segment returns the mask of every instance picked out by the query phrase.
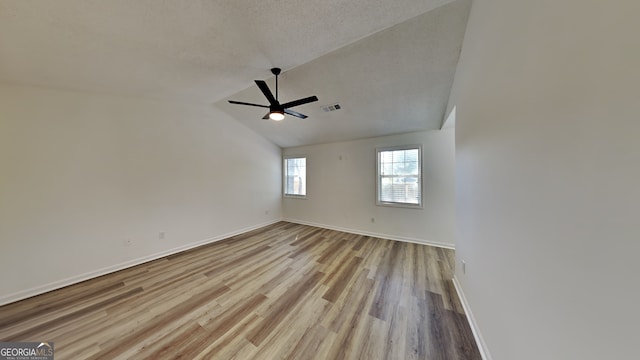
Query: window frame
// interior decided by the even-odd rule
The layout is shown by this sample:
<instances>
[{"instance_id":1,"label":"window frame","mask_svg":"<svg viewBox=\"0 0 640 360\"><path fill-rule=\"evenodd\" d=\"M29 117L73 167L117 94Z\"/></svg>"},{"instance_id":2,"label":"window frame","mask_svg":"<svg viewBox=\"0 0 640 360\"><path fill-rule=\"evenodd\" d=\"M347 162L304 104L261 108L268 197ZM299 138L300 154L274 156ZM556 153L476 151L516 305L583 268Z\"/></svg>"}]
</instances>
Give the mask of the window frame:
<instances>
[{"instance_id":1,"label":"window frame","mask_svg":"<svg viewBox=\"0 0 640 360\"><path fill-rule=\"evenodd\" d=\"M394 207L418 209L422 209L424 203L423 198L424 194L423 173L423 148L422 144L411 144L409 145L390 146L380 147L376 147L376 205L379 206ZM419 191L418 204L389 201L381 201L381 180L382 176L381 171L381 153L386 151L409 150L413 150L418 149L418 175Z\"/></svg>"},{"instance_id":2,"label":"window frame","mask_svg":"<svg viewBox=\"0 0 640 360\"><path fill-rule=\"evenodd\" d=\"M285 155L283 157L282 186L283 198L306 199L307 197L307 179L308 157L305 155ZM287 161L291 159L305 159L305 170L304 183L304 187L305 195L293 194L287 194L287 185L288 167Z\"/></svg>"}]
</instances>

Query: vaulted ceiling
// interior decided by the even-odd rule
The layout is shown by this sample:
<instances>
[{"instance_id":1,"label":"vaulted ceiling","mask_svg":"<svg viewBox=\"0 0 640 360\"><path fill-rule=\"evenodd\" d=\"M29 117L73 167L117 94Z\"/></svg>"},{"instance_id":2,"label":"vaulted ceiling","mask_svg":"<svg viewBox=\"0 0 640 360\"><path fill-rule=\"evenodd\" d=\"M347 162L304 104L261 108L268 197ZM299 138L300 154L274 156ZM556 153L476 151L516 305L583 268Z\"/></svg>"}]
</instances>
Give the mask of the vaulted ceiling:
<instances>
[{"instance_id":1,"label":"vaulted ceiling","mask_svg":"<svg viewBox=\"0 0 640 360\"><path fill-rule=\"evenodd\" d=\"M440 128L460 51L471 0L409 0L395 1L373 0L282 1L248 0L199 0L177 1L135 0L68 0L48 1L26 0L0 0L0 82L5 83L158 98L170 100L212 104L280 146L286 147ZM252 80L263 79L273 88L275 84L270 67L281 67L279 100L286 101L317 94L320 101L294 108L310 117L304 120L289 116L280 122L261 120L265 109L227 104L227 99L268 104ZM320 106L340 103L341 110L323 113Z\"/></svg>"}]
</instances>

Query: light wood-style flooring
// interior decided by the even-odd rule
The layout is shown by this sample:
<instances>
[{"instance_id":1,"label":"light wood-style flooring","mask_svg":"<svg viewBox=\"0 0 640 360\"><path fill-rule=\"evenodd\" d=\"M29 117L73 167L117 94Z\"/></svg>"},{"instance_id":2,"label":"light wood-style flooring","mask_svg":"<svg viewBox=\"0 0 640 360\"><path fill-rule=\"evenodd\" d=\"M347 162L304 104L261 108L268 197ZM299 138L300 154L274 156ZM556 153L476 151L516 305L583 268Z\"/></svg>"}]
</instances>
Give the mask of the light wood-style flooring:
<instances>
[{"instance_id":1,"label":"light wood-style flooring","mask_svg":"<svg viewBox=\"0 0 640 360\"><path fill-rule=\"evenodd\" d=\"M11 304L0 307L0 341L54 341L56 359L311 359L481 359L465 315L452 283L453 251L429 246L380 239L284 222L280 223Z\"/></svg>"}]
</instances>

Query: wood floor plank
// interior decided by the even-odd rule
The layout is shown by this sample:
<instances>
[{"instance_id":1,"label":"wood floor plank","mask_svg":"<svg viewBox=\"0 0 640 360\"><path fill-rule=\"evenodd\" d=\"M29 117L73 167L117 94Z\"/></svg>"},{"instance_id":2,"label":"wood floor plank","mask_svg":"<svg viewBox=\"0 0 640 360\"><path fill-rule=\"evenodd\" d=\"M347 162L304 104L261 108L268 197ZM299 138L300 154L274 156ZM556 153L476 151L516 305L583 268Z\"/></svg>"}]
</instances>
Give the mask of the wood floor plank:
<instances>
[{"instance_id":1,"label":"wood floor plank","mask_svg":"<svg viewBox=\"0 0 640 360\"><path fill-rule=\"evenodd\" d=\"M257 346L281 323L292 308L300 301L305 294L318 284L324 274L319 272L314 272L303 279L303 281L293 287L282 297L278 298L263 321L248 334L248 338L250 342Z\"/></svg>"},{"instance_id":2,"label":"wood floor plank","mask_svg":"<svg viewBox=\"0 0 640 360\"><path fill-rule=\"evenodd\" d=\"M477 360L481 359L465 314L452 282L454 258L452 250L388 240L285 222L275 224L28 299L0 307L0 341L54 341L56 348L56 359L366 359L434 359Z\"/></svg>"},{"instance_id":3,"label":"wood floor plank","mask_svg":"<svg viewBox=\"0 0 640 360\"><path fill-rule=\"evenodd\" d=\"M335 302L345 289L347 285L353 277L357 271L359 265L362 261L362 258L358 257L352 257L348 264L343 269L342 267L340 272L331 285L331 287L324 293L323 298L331 302Z\"/></svg>"}]
</instances>

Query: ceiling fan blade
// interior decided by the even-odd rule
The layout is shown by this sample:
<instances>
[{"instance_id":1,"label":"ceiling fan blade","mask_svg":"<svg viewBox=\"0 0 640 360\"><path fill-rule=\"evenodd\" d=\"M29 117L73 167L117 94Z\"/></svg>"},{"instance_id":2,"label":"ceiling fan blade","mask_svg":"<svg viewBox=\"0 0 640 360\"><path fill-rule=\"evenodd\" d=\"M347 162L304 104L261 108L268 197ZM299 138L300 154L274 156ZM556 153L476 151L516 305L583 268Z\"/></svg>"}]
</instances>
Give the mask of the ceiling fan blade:
<instances>
[{"instance_id":1,"label":"ceiling fan blade","mask_svg":"<svg viewBox=\"0 0 640 360\"><path fill-rule=\"evenodd\" d=\"M285 109L284 112L285 113L289 115L291 115L302 119L306 119L307 117L306 115L293 111L294 110Z\"/></svg>"},{"instance_id":2,"label":"ceiling fan blade","mask_svg":"<svg viewBox=\"0 0 640 360\"><path fill-rule=\"evenodd\" d=\"M269 108L269 106L265 105L256 104L244 102L235 101L231 100L229 100L229 103L234 104L246 105L251 106L261 107L265 108Z\"/></svg>"},{"instance_id":3,"label":"ceiling fan blade","mask_svg":"<svg viewBox=\"0 0 640 360\"><path fill-rule=\"evenodd\" d=\"M270 112L269 112L263 117L261 118L264 120L268 120L270 119L269 114L270 116Z\"/></svg>"},{"instance_id":4,"label":"ceiling fan blade","mask_svg":"<svg viewBox=\"0 0 640 360\"><path fill-rule=\"evenodd\" d=\"M278 102L275 98L264 80L255 80L255 82L267 99L271 105L275 105L279 103Z\"/></svg>"},{"instance_id":5,"label":"ceiling fan blade","mask_svg":"<svg viewBox=\"0 0 640 360\"><path fill-rule=\"evenodd\" d=\"M305 104L312 102L318 101L318 99L315 95L310 97L305 98L297 100L296 100L283 104L282 105L283 108L288 108L297 106Z\"/></svg>"}]
</instances>

